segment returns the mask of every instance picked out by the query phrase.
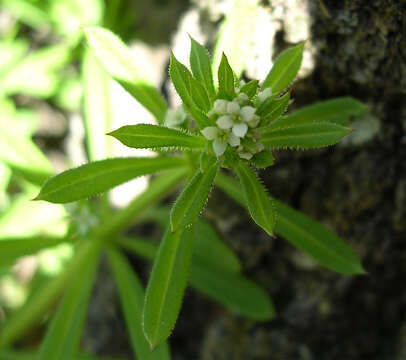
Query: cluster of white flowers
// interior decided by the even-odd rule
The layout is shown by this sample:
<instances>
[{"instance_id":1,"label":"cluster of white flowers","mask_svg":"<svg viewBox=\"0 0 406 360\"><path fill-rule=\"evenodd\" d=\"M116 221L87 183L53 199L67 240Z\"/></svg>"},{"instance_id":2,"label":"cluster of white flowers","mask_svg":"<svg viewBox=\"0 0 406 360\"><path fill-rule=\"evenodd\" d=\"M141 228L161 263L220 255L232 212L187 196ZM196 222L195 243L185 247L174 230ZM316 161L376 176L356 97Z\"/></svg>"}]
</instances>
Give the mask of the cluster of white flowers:
<instances>
[{"instance_id":1,"label":"cluster of white flowers","mask_svg":"<svg viewBox=\"0 0 406 360\"><path fill-rule=\"evenodd\" d=\"M260 117L255 114L256 108L250 105L249 97L244 93L240 92L238 87L236 90L237 96L231 101L220 99L215 101L212 109L208 114L211 119L215 120L217 126L212 126L204 128L201 132L206 139L213 141L212 146L213 150L217 157L223 155L228 146L234 147L240 157L249 160L254 154L263 150L263 146L260 142L256 142L252 139L255 143L255 149L245 147L243 143L243 139L249 136L249 130L257 127L260 122ZM258 94L258 100L260 104L272 94L269 88Z\"/></svg>"}]
</instances>

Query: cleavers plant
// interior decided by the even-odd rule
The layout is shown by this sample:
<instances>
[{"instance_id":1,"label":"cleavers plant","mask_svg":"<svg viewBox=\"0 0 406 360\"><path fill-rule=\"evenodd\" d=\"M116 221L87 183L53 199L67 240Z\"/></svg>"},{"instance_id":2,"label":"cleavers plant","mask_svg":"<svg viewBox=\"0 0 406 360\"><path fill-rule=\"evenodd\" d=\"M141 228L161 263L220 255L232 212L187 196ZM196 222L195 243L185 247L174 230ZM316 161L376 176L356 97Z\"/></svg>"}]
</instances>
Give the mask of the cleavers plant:
<instances>
[{"instance_id":1,"label":"cleavers plant","mask_svg":"<svg viewBox=\"0 0 406 360\"><path fill-rule=\"evenodd\" d=\"M223 53L218 70L218 84L214 84L212 66L207 49L191 38L190 71L171 54L169 73L174 86L183 103L177 110L168 110L166 102L155 88L143 81L128 49L114 34L102 28L90 27L84 30L89 46L106 71L155 116L158 125L142 124L124 126L107 134L133 148L149 148L158 152L154 158L116 158L96 161L62 173L49 179L43 186L36 199L59 203L65 203L84 199L108 190L135 177L166 170L168 174L156 179L147 191L165 192L162 187L172 188L174 183L187 182L167 216L167 229L156 254L152 271L146 291L142 313L142 325L144 334L152 350L164 341L174 328L190 273L190 281L214 298L229 288L231 296L221 301L237 311L241 310L235 303L247 290L231 280L236 276L227 269L221 270L222 258L213 250L206 258L212 257L222 274L217 281L210 265L204 264L198 254L197 240L201 231L200 217L214 183L247 209L253 221L271 236L276 232L323 265L335 271L346 274L364 273L358 257L344 242L321 225L269 196L267 190L257 177L255 168L264 169L274 165L273 150L278 149L309 149L325 147L335 144L352 131L347 127L351 117L364 112L364 105L351 98L339 98L319 103L285 115L291 95L288 90L301 65L304 44L300 44L283 52L275 61L265 80L239 81ZM124 242L129 249L137 244L116 235L125 214L107 226L100 226L93 235L103 246L107 246L112 263L126 268L111 244ZM258 313L250 316L259 320L269 320L273 314L272 303L264 301L257 309ZM133 279L129 274L119 283L120 292L125 292L127 287L134 286ZM145 256L152 258L155 252L142 248ZM230 171L235 173L238 180L228 175ZM140 305L139 298L130 305ZM240 285L250 288L243 280ZM140 315L133 320L141 322Z\"/></svg>"}]
</instances>

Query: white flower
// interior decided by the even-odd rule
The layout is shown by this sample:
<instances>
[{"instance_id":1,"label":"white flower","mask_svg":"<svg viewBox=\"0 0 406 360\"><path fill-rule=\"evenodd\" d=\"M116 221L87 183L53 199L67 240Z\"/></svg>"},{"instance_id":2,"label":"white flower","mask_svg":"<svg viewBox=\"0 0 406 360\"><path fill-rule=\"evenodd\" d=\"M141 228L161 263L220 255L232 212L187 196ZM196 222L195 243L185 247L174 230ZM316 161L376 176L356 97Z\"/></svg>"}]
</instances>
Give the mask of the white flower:
<instances>
[{"instance_id":1,"label":"white flower","mask_svg":"<svg viewBox=\"0 0 406 360\"><path fill-rule=\"evenodd\" d=\"M228 113L227 112L227 107L228 101L220 99L218 99L214 102L213 106L213 110L215 114L216 113L220 115Z\"/></svg>"},{"instance_id":2,"label":"white flower","mask_svg":"<svg viewBox=\"0 0 406 360\"><path fill-rule=\"evenodd\" d=\"M239 93L237 97L236 98L237 103L240 105L249 100L249 98L247 94L243 93Z\"/></svg>"},{"instance_id":3,"label":"white flower","mask_svg":"<svg viewBox=\"0 0 406 360\"><path fill-rule=\"evenodd\" d=\"M214 140L212 145L214 153L215 153L217 157L221 156L226 150L227 146L227 143L217 139L215 140Z\"/></svg>"},{"instance_id":4,"label":"white flower","mask_svg":"<svg viewBox=\"0 0 406 360\"><path fill-rule=\"evenodd\" d=\"M268 87L264 90L260 92L259 91L258 98L259 102L262 103L272 95L272 89Z\"/></svg>"},{"instance_id":5,"label":"white flower","mask_svg":"<svg viewBox=\"0 0 406 360\"><path fill-rule=\"evenodd\" d=\"M251 121L254 115L256 110L254 107L249 106L245 106L241 108L240 113L242 118L244 122L248 122L247 123Z\"/></svg>"},{"instance_id":6,"label":"white flower","mask_svg":"<svg viewBox=\"0 0 406 360\"><path fill-rule=\"evenodd\" d=\"M263 151L264 149L264 145L260 142L256 142L255 144L258 151L259 152Z\"/></svg>"},{"instance_id":7,"label":"white flower","mask_svg":"<svg viewBox=\"0 0 406 360\"><path fill-rule=\"evenodd\" d=\"M213 140L217 138L218 134L218 128L214 126L209 126L211 127L207 127L201 130L202 135L208 140Z\"/></svg>"},{"instance_id":8,"label":"white flower","mask_svg":"<svg viewBox=\"0 0 406 360\"><path fill-rule=\"evenodd\" d=\"M252 128L253 128L257 127L260 121L260 117L258 115L254 114L250 121L249 120L248 125Z\"/></svg>"},{"instance_id":9,"label":"white flower","mask_svg":"<svg viewBox=\"0 0 406 360\"><path fill-rule=\"evenodd\" d=\"M216 123L220 129L225 129L223 130L229 129L233 126L233 122L230 116L228 115L223 115L217 119Z\"/></svg>"},{"instance_id":10,"label":"white flower","mask_svg":"<svg viewBox=\"0 0 406 360\"><path fill-rule=\"evenodd\" d=\"M236 136L233 132L231 132L227 134L227 140L229 145L233 147L239 146L240 144L240 138Z\"/></svg>"},{"instance_id":11,"label":"white flower","mask_svg":"<svg viewBox=\"0 0 406 360\"><path fill-rule=\"evenodd\" d=\"M238 123L240 124L235 124L232 129L232 131L236 137L243 138L247 132L248 128L247 124L243 123Z\"/></svg>"},{"instance_id":12,"label":"white flower","mask_svg":"<svg viewBox=\"0 0 406 360\"><path fill-rule=\"evenodd\" d=\"M230 102L228 102L227 107L227 113L230 114L234 115L238 115L240 110L240 107L238 103L234 101Z\"/></svg>"}]
</instances>

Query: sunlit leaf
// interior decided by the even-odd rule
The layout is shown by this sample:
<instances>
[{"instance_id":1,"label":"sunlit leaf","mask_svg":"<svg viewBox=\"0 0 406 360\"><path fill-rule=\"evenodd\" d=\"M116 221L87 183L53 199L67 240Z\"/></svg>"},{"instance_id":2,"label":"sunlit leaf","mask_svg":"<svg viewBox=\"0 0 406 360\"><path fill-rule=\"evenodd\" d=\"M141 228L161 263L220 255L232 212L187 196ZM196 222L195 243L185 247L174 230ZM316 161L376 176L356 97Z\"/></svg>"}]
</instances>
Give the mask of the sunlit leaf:
<instances>
[{"instance_id":1,"label":"sunlit leaf","mask_svg":"<svg viewBox=\"0 0 406 360\"><path fill-rule=\"evenodd\" d=\"M299 70L301 65L303 53L304 43L298 45L282 52L277 58L263 83L261 87L262 90L269 87L272 89L272 93L276 94L289 86L292 81L293 81Z\"/></svg>"},{"instance_id":2,"label":"sunlit leaf","mask_svg":"<svg viewBox=\"0 0 406 360\"><path fill-rule=\"evenodd\" d=\"M213 100L215 97L215 91L213 81L213 76L211 67L210 58L207 50L200 44L191 37L190 36L191 41L190 62L191 69L193 74L196 79L202 83L208 94L210 99Z\"/></svg>"},{"instance_id":3,"label":"sunlit leaf","mask_svg":"<svg viewBox=\"0 0 406 360\"><path fill-rule=\"evenodd\" d=\"M157 157L155 158L119 158L102 160L86 164L59 174L51 178L45 183L37 197L36 200L44 200L57 203L65 203L89 197L111 189L113 187L126 182L136 177L149 174L167 169L180 167L185 163L182 159L174 157Z\"/></svg>"},{"instance_id":4,"label":"sunlit leaf","mask_svg":"<svg viewBox=\"0 0 406 360\"><path fill-rule=\"evenodd\" d=\"M234 76L233 71L228 62L228 60L224 53L223 53L220 64L218 70L219 91L219 95L231 100L235 96L234 81Z\"/></svg>"},{"instance_id":5,"label":"sunlit leaf","mask_svg":"<svg viewBox=\"0 0 406 360\"><path fill-rule=\"evenodd\" d=\"M109 248L108 253L109 260L114 276L120 298L121 303L133 350L137 358L147 360L170 359L169 350L167 343L162 344L152 352L143 332L142 325L142 312L144 301L144 291L141 283L128 262L115 248Z\"/></svg>"},{"instance_id":6,"label":"sunlit leaf","mask_svg":"<svg viewBox=\"0 0 406 360\"><path fill-rule=\"evenodd\" d=\"M217 159L213 158L211 164L203 174L199 168L196 173L180 194L172 208L170 215L170 219L171 229L173 232L180 228L187 226L193 223L196 218L200 215L209 196L212 186L215 177L218 169Z\"/></svg>"},{"instance_id":7,"label":"sunlit leaf","mask_svg":"<svg viewBox=\"0 0 406 360\"><path fill-rule=\"evenodd\" d=\"M270 235L273 235L274 228L276 219L276 215L273 203L264 187L258 179L256 175L247 163L240 161L234 170L235 170L239 178L246 203L252 219Z\"/></svg>"},{"instance_id":8,"label":"sunlit leaf","mask_svg":"<svg viewBox=\"0 0 406 360\"><path fill-rule=\"evenodd\" d=\"M143 317L143 326L146 337L152 348L154 348L161 343L169 336L173 329L180 310L182 300L187 283L189 272L190 262L193 250L193 226L173 233L168 230L161 244L156 258L154 264L146 292Z\"/></svg>"},{"instance_id":9,"label":"sunlit leaf","mask_svg":"<svg viewBox=\"0 0 406 360\"><path fill-rule=\"evenodd\" d=\"M162 123L167 109L166 103L155 87L151 85L151 82L141 62L136 59L125 44L114 34L106 29L98 27L87 27L84 31L89 44L96 56L108 73L117 81L148 110L155 116L160 123Z\"/></svg>"},{"instance_id":10,"label":"sunlit leaf","mask_svg":"<svg viewBox=\"0 0 406 360\"><path fill-rule=\"evenodd\" d=\"M276 128L287 126L292 126L326 122L334 123L340 125L348 125L350 117L358 116L365 112L366 106L357 100L349 97L342 97L316 103L302 108L273 122L269 127Z\"/></svg>"},{"instance_id":11,"label":"sunlit leaf","mask_svg":"<svg viewBox=\"0 0 406 360\"><path fill-rule=\"evenodd\" d=\"M269 129L263 128L261 140L265 147L274 148L286 148L307 149L324 147L335 144L351 132L351 129L332 123L314 123L312 124L308 124L276 129Z\"/></svg>"},{"instance_id":12,"label":"sunlit leaf","mask_svg":"<svg viewBox=\"0 0 406 360\"><path fill-rule=\"evenodd\" d=\"M108 134L114 137L127 146L134 148L158 148L173 147L195 149L200 149L205 147L206 142L203 137L190 134L184 131L166 127L147 124L139 124L135 125L130 125L124 126Z\"/></svg>"},{"instance_id":13,"label":"sunlit leaf","mask_svg":"<svg viewBox=\"0 0 406 360\"><path fill-rule=\"evenodd\" d=\"M67 284L67 289L61 303L48 328L40 349L38 360L70 360L77 353L81 336L83 329L91 292L93 287L99 259L100 249L95 247L81 267L76 270L81 274L72 281Z\"/></svg>"},{"instance_id":14,"label":"sunlit leaf","mask_svg":"<svg viewBox=\"0 0 406 360\"><path fill-rule=\"evenodd\" d=\"M200 110L207 113L211 108L211 103L206 90L202 84L197 80L192 77L190 79L191 90L191 94L193 101Z\"/></svg>"}]
</instances>

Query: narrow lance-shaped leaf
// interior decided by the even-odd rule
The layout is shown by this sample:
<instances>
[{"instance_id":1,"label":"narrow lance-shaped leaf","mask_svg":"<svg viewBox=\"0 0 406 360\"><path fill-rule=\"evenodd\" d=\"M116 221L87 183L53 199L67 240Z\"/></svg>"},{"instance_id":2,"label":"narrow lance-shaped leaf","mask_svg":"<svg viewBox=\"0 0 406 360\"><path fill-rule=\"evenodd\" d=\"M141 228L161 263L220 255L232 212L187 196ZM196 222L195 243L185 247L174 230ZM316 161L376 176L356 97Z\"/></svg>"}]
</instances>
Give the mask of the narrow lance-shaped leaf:
<instances>
[{"instance_id":1,"label":"narrow lance-shaped leaf","mask_svg":"<svg viewBox=\"0 0 406 360\"><path fill-rule=\"evenodd\" d=\"M315 123L272 130L272 129L268 131L265 127L262 133L261 141L265 147L274 148L290 148L307 149L324 147L335 144L351 132L351 129L331 123Z\"/></svg>"},{"instance_id":2,"label":"narrow lance-shaped leaf","mask_svg":"<svg viewBox=\"0 0 406 360\"><path fill-rule=\"evenodd\" d=\"M215 97L215 91L213 81L213 76L211 67L210 58L207 50L200 44L191 37L190 36L191 43L190 60L190 64L194 77L203 84L209 96L209 98L213 101Z\"/></svg>"},{"instance_id":3,"label":"narrow lance-shaped leaf","mask_svg":"<svg viewBox=\"0 0 406 360\"><path fill-rule=\"evenodd\" d=\"M293 126L325 122L329 122L341 125L348 125L350 117L361 115L366 110L366 106L357 100L349 97L341 97L313 104L302 108L273 122L270 126L272 128L277 128L289 126Z\"/></svg>"},{"instance_id":4,"label":"narrow lance-shaped leaf","mask_svg":"<svg viewBox=\"0 0 406 360\"><path fill-rule=\"evenodd\" d=\"M86 261L79 270L80 276L76 278L68 284L67 291L56 313L49 326L45 337L42 343L38 360L71 360L76 354L83 329L88 304L96 273L100 250L99 248L95 248L89 255Z\"/></svg>"},{"instance_id":5,"label":"narrow lance-shaped leaf","mask_svg":"<svg viewBox=\"0 0 406 360\"><path fill-rule=\"evenodd\" d=\"M191 94L191 82L192 76L190 72L183 64L179 62L173 54L171 54L169 72L171 79L178 94L196 122L199 128L203 128L210 125L208 118L197 108Z\"/></svg>"},{"instance_id":6,"label":"narrow lance-shaped leaf","mask_svg":"<svg viewBox=\"0 0 406 360\"><path fill-rule=\"evenodd\" d=\"M253 220L270 235L273 235L273 232L276 220L276 216L274 207L272 201L263 186L258 179L256 175L247 163L239 161L235 169L240 181L248 209Z\"/></svg>"},{"instance_id":7,"label":"narrow lance-shaped leaf","mask_svg":"<svg viewBox=\"0 0 406 360\"><path fill-rule=\"evenodd\" d=\"M92 196L108 190L113 187L128 181L136 177L149 174L163 170L181 167L184 163L183 159L172 157L158 157L154 158L119 158L96 161L61 173L51 178L45 183L37 197L36 200L44 200L56 203L66 203Z\"/></svg>"},{"instance_id":8,"label":"narrow lance-shaped leaf","mask_svg":"<svg viewBox=\"0 0 406 360\"><path fill-rule=\"evenodd\" d=\"M268 295L263 289L253 282L240 274L235 267L231 268L207 258L206 254L200 256L196 244L190 271L190 284L196 289L229 308L234 312L243 316L259 321L268 320L272 318L274 314L274 308L271 300ZM132 252L149 260L153 260L157 250L157 246L146 240L130 238L120 238L118 242L122 246ZM215 247L210 256L211 258L219 249ZM198 236L198 230L195 230L195 236ZM224 254L221 251L219 258Z\"/></svg>"},{"instance_id":9,"label":"narrow lance-shaped leaf","mask_svg":"<svg viewBox=\"0 0 406 360\"><path fill-rule=\"evenodd\" d=\"M118 290L120 300L129 334L130 340L136 357L140 359L151 360L169 360L170 358L168 345L165 343L160 346L152 353L150 347L144 335L142 327L142 312L144 301L144 291L141 283L134 271L124 256L120 254L117 250L112 247L108 249L108 256Z\"/></svg>"},{"instance_id":10,"label":"narrow lance-shaped leaf","mask_svg":"<svg viewBox=\"0 0 406 360\"><path fill-rule=\"evenodd\" d=\"M106 29L98 27L86 27L84 31L90 47L94 52L97 58L109 74L117 81L149 111L162 123L164 119L167 108L166 102L146 76L148 72L141 61L137 61L128 48L115 34Z\"/></svg>"},{"instance_id":11,"label":"narrow lance-shaped leaf","mask_svg":"<svg viewBox=\"0 0 406 360\"><path fill-rule=\"evenodd\" d=\"M227 58L223 52L220 64L218 70L219 91L219 95L225 97L230 100L234 97L235 93L234 84L234 75L233 71L228 62Z\"/></svg>"},{"instance_id":12,"label":"narrow lance-shaped leaf","mask_svg":"<svg viewBox=\"0 0 406 360\"><path fill-rule=\"evenodd\" d=\"M143 325L145 335L152 349L161 343L169 336L173 329L179 313L189 273L190 262L193 250L193 226L173 233L168 230L161 244L156 258L154 264L146 292L143 316Z\"/></svg>"},{"instance_id":13,"label":"narrow lance-shaped leaf","mask_svg":"<svg viewBox=\"0 0 406 360\"><path fill-rule=\"evenodd\" d=\"M207 92L203 85L198 81L192 77L190 78L191 90L191 94L193 101L198 108L202 111L206 113L210 110L212 105Z\"/></svg>"},{"instance_id":14,"label":"narrow lance-shaped leaf","mask_svg":"<svg viewBox=\"0 0 406 360\"><path fill-rule=\"evenodd\" d=\"M240 87L240 92L244 93L250 98L257 94L259 80L252 80Z\"/></svg>"},{"instance_id":15,"label":"narrow lance-shaped leaf","mask_svg":"<svg viewBox=\"0 0 406 360\"><path fill-rule=\"evenodd\" d=\"M359 274L364 273L364 271L358 257L354 251L339 238L324 226L320 224L298 211L274 199L275 207L278 213L278 219L275 230L288 241L306 253L318 262L332 270L346 274ZM237 181L221 173L216 178L216 185L224 191L241 205L245 207L245 200L240 191L240 187Z\"/></svg>"},{"instance_id":16,"label":"narrow lance-shaped leaf","mask_svg":"<svg viewBox=\"0 0 406 360\"><path fill-rule=\"evenodd\" d=\"M211 161L211 165L207 167L207 171L203 172L199 169L191 180L182 191L172 208L170 215L171 230L174 232L178 229L192 224L200 214L203 208L206 203L212 187L212 185L218 169L218 165L216 159L212 157Z\"/></svg>"},{"instance_id":17,"label":"narrow lance-shaped leaf","mask_svg":"<svg viewBox=\"0 0 406 360\"><path fill-rule=\"evenodd\" d=\"M264 101L261 105L257 111L257 114L261 116L261 126L265 126L282 115L286 110L289 104L290 98L290 93L288 92L280 98L276 99L271 97Z\"/></svg>"},{"instance_id":18,"label":"narrow lance-shaped leaf","mask_svg":"<svg viewBox=\"0 0 406 360\"><path fill-rule=\"evenodd\" d=\"M158 148L173 147L193 149L201 149L205 147L206 142L203 137L190 134L185 131L159 126L148 124L138 124L136 125L130 125L124 126L108 134L109 135L114 137L127 146L134 148Z\"/></svg>"},{"instance_id":19,"label":"narrow lance-shaped leaf","mask_svg":"<svg viewBox=\"0 0 406 360\"><path fill-rule=\"evenodd\" d=\"M302 43L285 51L278 56L273 65L261 87L262 90L268 87L272 89L272 94L277 94L284 89L289 86L294 79L298 72L300 68L303 54L304 43Z\"/></svg>"}]
</instances>

